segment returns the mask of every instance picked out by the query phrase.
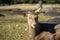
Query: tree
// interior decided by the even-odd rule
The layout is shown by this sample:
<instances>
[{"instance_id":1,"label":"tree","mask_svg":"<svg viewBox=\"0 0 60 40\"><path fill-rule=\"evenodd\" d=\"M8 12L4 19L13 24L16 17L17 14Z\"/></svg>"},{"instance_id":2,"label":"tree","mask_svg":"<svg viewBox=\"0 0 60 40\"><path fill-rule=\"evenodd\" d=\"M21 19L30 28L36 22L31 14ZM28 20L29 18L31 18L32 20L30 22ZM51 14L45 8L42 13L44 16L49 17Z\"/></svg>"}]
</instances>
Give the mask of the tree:
<instances>
[{"instance_id":1,"label":"tree","mask_svg":"<svg viewBox=\"0 0 60 40\"><path fill-rule=\"evenodd\" d=\"M49 4L52 3L50 4L56 3L56 0L42 0L48 4Z\"/></svg>"},{"instance_id":2,"label":"tree","mask_svg":"<svg viewBox=\"0 0 60 40\"><path fill-rule=\"evenodd\" d=\"M57 0L57 3L60 3L60 0Z\"/></svg>"},{"instance_id":3,"label":"tree","mask_svg":"<svg viewBox=\"0 0 60 40\"><path fill-rule=\"evenodd\" d=\"M16 0L17 3L24 3L29 0Z\"/></svg>"},{"instance_id":4,"label":"tree","mask_svg":"<svg viewBox=\"0 0 60 40\"><path fill-rule=\"evenodd\" d=\"M2 0L0 0L0 5L2 2Z\"/></svg>"},{"instance_id":5,"label":"tree","mask_svg":"<svg viewBox=\"0 0 60 40\"><path fill-rule=\"evenodd\" d=\"M16 4L16 0L11 0L11 4Z\"/></svg>"}]
</instances>

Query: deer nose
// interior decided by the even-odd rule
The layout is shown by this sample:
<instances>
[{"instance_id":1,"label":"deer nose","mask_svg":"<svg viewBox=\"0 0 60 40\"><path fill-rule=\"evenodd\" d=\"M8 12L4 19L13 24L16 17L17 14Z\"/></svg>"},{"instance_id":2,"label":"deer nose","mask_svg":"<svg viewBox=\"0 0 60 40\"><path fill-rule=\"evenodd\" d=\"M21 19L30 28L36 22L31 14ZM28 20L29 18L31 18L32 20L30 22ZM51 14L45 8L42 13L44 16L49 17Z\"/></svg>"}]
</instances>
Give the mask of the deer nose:
<instances>
[{"instance_id":1,"label":"deer nose","mask_svg":"<svg viewBox=\"0 0 60 40\"><path fill-rule=\"evenodd\" d=\"M35 28L36 24L34 24L33 23L32 28Z\"/></svg>"}]
</instances>

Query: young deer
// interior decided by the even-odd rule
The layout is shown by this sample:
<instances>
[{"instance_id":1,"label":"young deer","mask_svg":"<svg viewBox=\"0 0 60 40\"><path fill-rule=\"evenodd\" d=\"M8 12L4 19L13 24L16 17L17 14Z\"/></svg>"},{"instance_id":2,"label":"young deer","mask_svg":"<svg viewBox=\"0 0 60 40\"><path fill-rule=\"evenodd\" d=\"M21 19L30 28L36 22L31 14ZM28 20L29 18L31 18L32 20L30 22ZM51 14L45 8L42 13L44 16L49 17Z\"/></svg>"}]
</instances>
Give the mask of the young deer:
<instances>
[{"instance_id":1,"label":"young deer","mask_svg":"<svg viewBox=\"0 0 60 40\"><path fill-rule=\"evenodd\" d=\"M53 39L53 35L51 34L54 33L54 27L55 25L54 24L45 24L45 23L40 23L38 22L38 13L40 12L40 9L34 11L28 11L27 17L28 16L28 27L29 27L29 35L31 40L35 40L35 36L39 35L41 32L43 32L43 31L48 31L43 33L43 34L45 33L46 34L48 35L46 37L49 36L50 39L51 40ZM50 37L52 36L52 39ZM48 25L50 25L49 27ZM53 25L53 27L51 25ZM52 31L52 33L50 33ZM43 26L46 25L46 26ZM47 26L47 27L46 26ZM51 35L51 36L50 35Z\"/></svg>"},{"instance_id":2,"label":"young deer","mask_svg":"<svg viewBox=\"0 0 60 40\"><path fill-rule=\"evenodd\" d=\"M31 40L35 40L35 36L38 30L39 29L40 29L38 25L38 13L40 10L39 8L38 10L30 11L29 10L27 15L28 17L28 23L29 31L29 35Z\"/></svg>"}]
</instances>

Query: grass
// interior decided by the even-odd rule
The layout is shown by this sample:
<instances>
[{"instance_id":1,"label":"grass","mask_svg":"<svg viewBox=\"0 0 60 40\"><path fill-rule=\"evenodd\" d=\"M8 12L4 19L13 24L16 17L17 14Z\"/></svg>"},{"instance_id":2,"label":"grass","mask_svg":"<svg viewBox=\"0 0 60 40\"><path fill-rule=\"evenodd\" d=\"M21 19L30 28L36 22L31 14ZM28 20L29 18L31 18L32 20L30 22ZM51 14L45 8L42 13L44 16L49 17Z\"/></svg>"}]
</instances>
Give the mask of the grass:
<instances>
[{"instance_id":1,"label":"grass","mask_svg":"<svg viewBox=\"0 0 60 40\"><path fill-rule=\"evenodd\" d=\"M27 30L26 32L25 30L27 22L26 20L28 20L22 16L7 16L5 17L0 17L0 40L27 40L28 34Z\"/></svg>"},{"instance_id":2,"label":"grass","mask_svg":"<svg viewBox=\"0 0 60 40\"><path fill-rule=\"evenodd\" d=\"M25 29L27 26L27 17L24 17L19 15L15 16L8 15L4 17L0 17L0 40L28 40L28 29L26 32ZM42 21L47 21L48 19L52 19L56 17L44 16L43 14L39 14L39 20ZM0 12L1 13L5 14L9 14L11 12Z\"/></svg>"},{"instance_id":3,"label":"grass","mask_svg":"<svg viewBox=\"0 0 60 40\"><path fill-rule=\"evenodd\" d=\"M60 16L47 16L41 13L42 14L37 15L39 16L39 19L37 20L42 21L46 21L57 18L60 18Z\"/></svg>"}]
</instances>

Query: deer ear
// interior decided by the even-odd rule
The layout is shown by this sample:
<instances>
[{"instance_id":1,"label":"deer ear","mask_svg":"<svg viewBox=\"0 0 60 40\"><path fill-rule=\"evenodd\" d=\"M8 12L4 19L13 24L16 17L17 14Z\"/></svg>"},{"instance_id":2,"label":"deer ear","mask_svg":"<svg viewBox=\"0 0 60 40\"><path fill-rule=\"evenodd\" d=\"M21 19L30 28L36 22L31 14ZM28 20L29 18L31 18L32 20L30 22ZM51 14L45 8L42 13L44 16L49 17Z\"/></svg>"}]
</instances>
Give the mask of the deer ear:
<instances>
[{"instance_id":1,"label":"deer ear","mask_svg":"<svg viewBox=\"0 0 60 40\"><path fill-rule=\"evenodd\" d=\"M22 13L24 16L25 17L26 17L28 13L25 11L26 12L22 12Z\"/></svg>"},{"instance_id":2,"label":"deer ear","mask_svg":"<svg viewBox=\"0 0 60 40\"><path fill-rule=\"evenodd\" d=\"M39 11L42 9L38 8L40 9L35 10L35 13L41 12Z\"/></svg>"}]
</instances>

